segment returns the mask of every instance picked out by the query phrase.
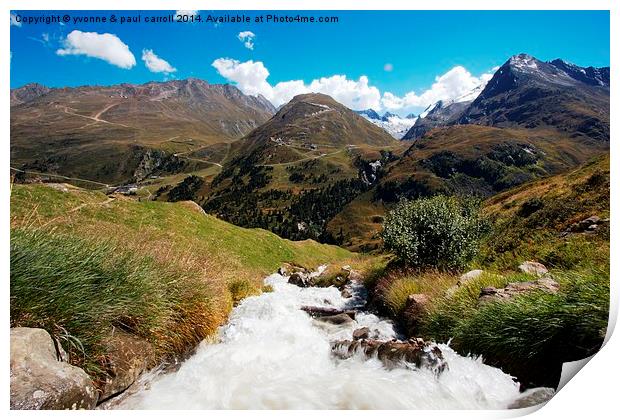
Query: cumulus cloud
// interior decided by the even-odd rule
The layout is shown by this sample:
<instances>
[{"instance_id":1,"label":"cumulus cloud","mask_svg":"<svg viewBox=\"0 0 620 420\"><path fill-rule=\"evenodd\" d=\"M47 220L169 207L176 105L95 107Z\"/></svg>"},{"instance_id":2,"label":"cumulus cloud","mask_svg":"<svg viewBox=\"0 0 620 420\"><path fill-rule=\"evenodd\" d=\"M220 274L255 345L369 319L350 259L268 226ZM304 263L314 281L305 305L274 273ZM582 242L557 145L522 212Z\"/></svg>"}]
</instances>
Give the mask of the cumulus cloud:
<instances>
[{"instance_id":1,"label":"cumulus cloud","mask_svg":"<svg viewBox=\"0 0 620 420\"><path fill-rule=\"evenodd\" d=\"M129 49L128 45L121 41L116 35L108 33L84 32L77 30L73 30L63 41L64 48L59 49L55 52L60 56L75 55L83 55L103 60L111 64L124 69L129 69L136 65L136 59Z\"/></svg>"},{"instance_id":2,"label":"cumulus cloud","mask_svg":"<svg viewBox=\"0 0 620 420\"><path fill-rule=\"evenodd\" d=\"M254 39L256 36L253 32L249 31L242 31L237 36L240 41L243 42L245 47L251 50L253 50L254 46Z\"/></svg>"},{"instance_id":3,"label":"cumulus cloud","mask_svg":"<svg viewBox=\"0 0 620 420\"><path fill-rule=\"evenodd\" d=\"M212 64L219 74L227 79L236 83L238 88L246 94L253 95L262 94L269 99L272 94L273 88L266 80L270 73L261 61L255 62L251 60L244 62L228 58L217 58Z\"/></svg>"},{"instance_id":4,"label":"cumulus cloud","mask_svg":"<svg viewBox=\"0 0 620 420\"><path fill-rule=\"evenodd\" d=\"M393 65L390 63L386 63L383 68L384 68L384 71L389 72L391 72L393 69Z\"/></svg>"},{"instance_id":5,"label":"cumulus cloud","mask_svg":"<svg viewBox=\"0 0 620 420\"><path fill-rule=\"evenodd\" d=\"M376 109L380 109L380 92L378 88L369 85L369 80L367 76L362 76L357 80L350 80L344 75L335 75L330 77L324 77L312 81L309 86L309 91L314 92L323 93L331 96L339 102L352 109L358 110L371 108Z\"/></svg>"},{"instance_id":6,"label":"cumulus cloud","mask_svg":"<svg viewBox=\"0 0 620 420\"><path fill-rule=\"evenodd\" d=\"M234 83L243 93L254 96L261 94L277 106L290 101L295 95L312 92L328 94L339 102L352 109L359 110L372 108L378 111L385 110L407 112L418 111L439 100L452 100L469 93L474 89L485 84L492 77L492 73L486 73L478 77L474 76L462 66L457 66L442 75L436 77L434 82L430 88L418 94L412 91L401 97L389 92L381 93L377 87L371 85L368 77L362 76L357 80L351 80L345 75L336 75L315 79L308 83L301 80L284 81L273 85L268 82L269 72L262 61L250 61L242 62L229 58L218 58L211 64L221 76Z\"/></svg>"},{"instance_id":7,"label":"cumulus cloud","mask_svg":"<svg viewBox=\"0 0 620 420\"><path fill-rule=\"evenodd\" d=\"M390 92L384 92L381 102L384 107L389 110L407 110L415 108L423 108L440 100L444 101L457 99L477 88L486 85L492 76L492 73L485 73L478 77L474 76L462 66L456 66L444 74L436 77L434 82L430 88L418 94L412 90L401 97L397 96Z\"/></svg>"},{"instance_id":8,"label":"cumulus cloud","mask_svg":"<svg viewBox=\"0 0 620 420\"><path fill-rule=\"evenodd\" d=\"M168 74L176 72L177 69L173 67L165 60L159 57L150 49L144 49L142 52L142 60L144 61L145 65L151 72Z\"/></svg>"},{"instance_id":9,"label":"cumulus cloud","mask_svg":"<svg viewBox=\"0 0 620 420\"><path fill-rule=\"evenodd\" d=\"M18 21L16 16L14 13L10 13L10 26L22 27L22 23Z\"/></svg>"},{"instance_id":10,"label":"cumulus cloud","mask_svg":"<svg viewBox=\"0 0 620 420\"><path fill-rule=\"evenodd\" d=\"M243 93L251 95L261 94L277 106L290 101L295 95L312 92L323 93L331 96L336 100L353 109L379 108L381 96L377 88L369 85L369 81L366 76L362 76L357 80L350 80L344 75L335 75L313 80L308 84L301 80L284 81L272 86L267 80L269 72L262 62L255 62L251 60L244 62L228 58L218 58L212 64L219 73L228 80L234 82Z\"/></svg>"}]
</instances>

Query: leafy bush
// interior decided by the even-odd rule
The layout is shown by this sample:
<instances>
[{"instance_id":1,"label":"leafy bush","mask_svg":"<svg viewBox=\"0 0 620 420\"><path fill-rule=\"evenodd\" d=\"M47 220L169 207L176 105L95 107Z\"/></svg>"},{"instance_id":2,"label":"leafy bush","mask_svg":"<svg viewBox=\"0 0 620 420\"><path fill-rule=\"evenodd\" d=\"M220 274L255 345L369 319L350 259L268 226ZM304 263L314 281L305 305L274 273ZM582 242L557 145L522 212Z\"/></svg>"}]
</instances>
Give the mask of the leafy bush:
<instances>
[{"instance_id":1,"label":"leafy bush","mask_svg":"<svg viewBox=\"0 0 620 420\"><path fill-rule=\"evenodd\" d=\"M461 199L454 197L437 196L411 201L402 200L397 206L386 218L382 235L386 248L395 253L398 258L407 265L414 267L432 267L451 270L461 269L474 258L477 252L479 240L487 229L487 225L481 218L479 214L479 202L469 199Z\"/></svg>"}]
</instances>

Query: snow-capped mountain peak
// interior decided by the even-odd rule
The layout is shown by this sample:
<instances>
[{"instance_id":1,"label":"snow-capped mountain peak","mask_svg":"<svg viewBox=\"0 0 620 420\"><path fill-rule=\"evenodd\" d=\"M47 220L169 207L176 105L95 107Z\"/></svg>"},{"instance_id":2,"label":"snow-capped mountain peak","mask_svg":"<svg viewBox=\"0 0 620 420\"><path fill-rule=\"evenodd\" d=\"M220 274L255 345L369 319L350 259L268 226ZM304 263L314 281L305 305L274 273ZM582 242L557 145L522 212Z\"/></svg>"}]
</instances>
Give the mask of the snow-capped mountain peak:
<instances>
[{"instance_id":1,"label":"snow-capped mountain peak","mask_svg":"<svg viewBox=\"0 0 620 420\"><path fill-rule=\"evenodd\" d=\"M400 140L404 134L415 124L417 117L410 115L404 118L389 112L385 112L382 117L375 111L369 108L368 110L354 111L372 123L382 128L395 138Z\"/></svg>"}]
</instances>

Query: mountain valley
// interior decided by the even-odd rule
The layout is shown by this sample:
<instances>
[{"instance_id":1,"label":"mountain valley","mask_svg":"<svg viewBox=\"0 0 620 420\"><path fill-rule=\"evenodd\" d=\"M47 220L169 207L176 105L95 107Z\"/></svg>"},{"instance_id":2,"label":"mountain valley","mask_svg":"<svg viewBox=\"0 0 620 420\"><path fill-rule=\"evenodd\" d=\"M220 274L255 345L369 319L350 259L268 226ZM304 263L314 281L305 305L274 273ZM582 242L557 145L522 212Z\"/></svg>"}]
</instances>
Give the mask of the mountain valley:
<instances>
[{"instance_id":1,"label":"mountain valley","mask_svg":"<svg viewBox=\"0 0 620 420\"><path fill-rule=\"evenodd\" d=\"M441 194L486 197L521 184L566 171L609 150L609 68L579 67L561 60L543 62L524 53L509 58L486 84L461 97L432 104L420 115L403 118L387 112L380 116L375 110L352 111L324 94L301 94L277 110L263 97L246 95L231 85L215 85L196 79L145 84L51 89L34 83L11 91L11 162L18 178L73 177L110 185L128 184L140 197L161 200L195 200L209 213L241 226L265 228L292 240L311 238L324 242L341 244L355 250L372 250L382 246L378 236L385 212L403 198L416 198ZM37 120L36 132L31 122Z\"/></svg>"}]
</instances>

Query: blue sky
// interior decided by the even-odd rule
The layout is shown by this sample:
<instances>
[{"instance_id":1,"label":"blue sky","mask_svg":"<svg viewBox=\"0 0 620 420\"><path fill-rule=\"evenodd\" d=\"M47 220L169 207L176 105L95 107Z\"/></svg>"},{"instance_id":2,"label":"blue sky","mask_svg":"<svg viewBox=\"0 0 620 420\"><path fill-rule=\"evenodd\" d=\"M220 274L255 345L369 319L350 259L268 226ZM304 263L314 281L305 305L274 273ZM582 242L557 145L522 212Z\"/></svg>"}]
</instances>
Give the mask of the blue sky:
<instances>
[{"instance_id":1,"label":"blue sky","mask_svg":"<svg viewBox=\"0 0 620 420\"><path fill-rule=\"evenodd\" d=\"M320 12L304 11L299 14L316 16L337 15L340 22L326 24L272 23L170 24L39 24L11 25L11 88L31 82L38 82L49 86L106 85L124 82L134 83L175 78L198 77L213 83L233 82L248 94L263 93L273 102L284 101L289 93L311 88L312 81L344 74L345 79L326 79L315 84L316 89L337 91L343 86L351 91L350 95L343 94L342 102L361 100L350 105L376 104L377 109L418 110L423 104L422 94L432 88L437 78L460 66L460 70L451 76L449 83L459 83L464 77L466 87L475 84L514 54L525 52L543 60L561 58L583 66L608 66L610 50L609 11L424 11ZM74 31L115 35L135 58L135 64L127 69L85 53L83 44L67 45L67 35ZM143 50L151 50L154 55L166 61L173 72L151 72L142 60ZM69 12L71 16L95 15L134 15L139 12ZM22 16L63 15L67 12L26 12L14 11ZM239 12L201 11L199 16L234 14ZM246 31L254 33L248 45L237 36ZM377 91L381 99L387 92L393 95L394 101L377 100ZM140 12L143 17L173 12ZM409 103L401 102L410 91L415 93ZM245 13L252 18L269 12ZM225 58L234 59L215 65L214 61ZM273 12L292 16L298 12ZM278 82L298 81L277 87ZM75 37L76 42L89 41Z\"/></svg>"}]
</instances>

